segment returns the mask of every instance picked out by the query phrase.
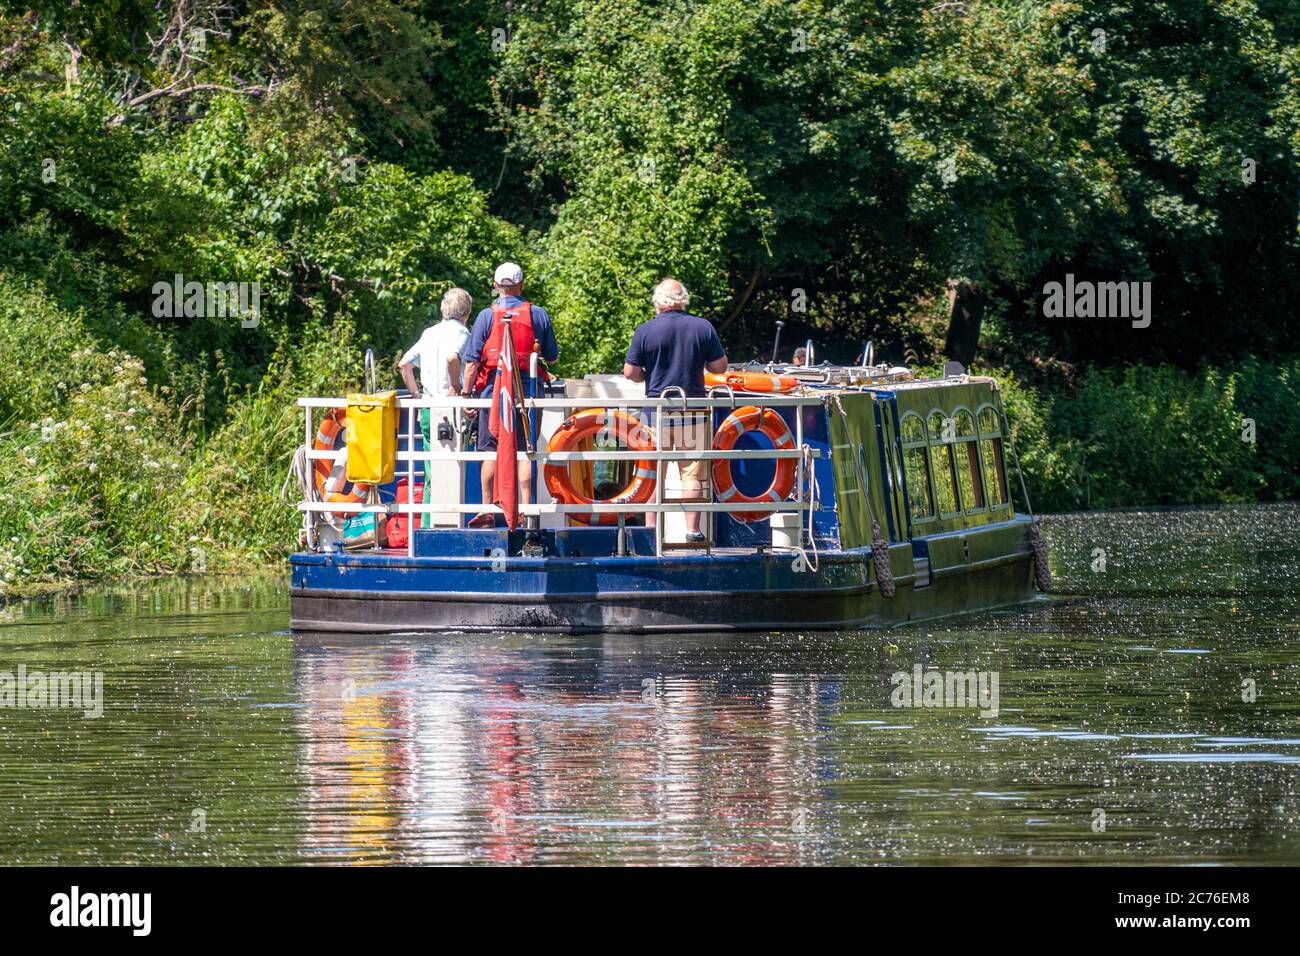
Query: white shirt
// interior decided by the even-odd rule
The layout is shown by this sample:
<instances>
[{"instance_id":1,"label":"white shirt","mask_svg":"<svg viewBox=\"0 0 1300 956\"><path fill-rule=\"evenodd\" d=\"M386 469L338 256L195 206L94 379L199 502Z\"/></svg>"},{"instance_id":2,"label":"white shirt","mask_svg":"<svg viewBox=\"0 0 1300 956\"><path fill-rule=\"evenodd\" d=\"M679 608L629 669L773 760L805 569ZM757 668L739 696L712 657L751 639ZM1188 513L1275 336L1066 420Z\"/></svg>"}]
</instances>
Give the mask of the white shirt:
<instances>
[{"instance_id":1,"label":"white shirt","mask_svg":"<svg viewBox=\"0 0 1300 956\"><path fill-rule=\"evenodd\" d=\"M459 356L469 339L471 333L462 322L454 319L444 319L436 325L426 328L418 341L402 358L401 363L414 365L420 369L420 381L425 396L442 397L448 395L452 385L447 364L453 356Z\"/></svg>"}]
</instances>

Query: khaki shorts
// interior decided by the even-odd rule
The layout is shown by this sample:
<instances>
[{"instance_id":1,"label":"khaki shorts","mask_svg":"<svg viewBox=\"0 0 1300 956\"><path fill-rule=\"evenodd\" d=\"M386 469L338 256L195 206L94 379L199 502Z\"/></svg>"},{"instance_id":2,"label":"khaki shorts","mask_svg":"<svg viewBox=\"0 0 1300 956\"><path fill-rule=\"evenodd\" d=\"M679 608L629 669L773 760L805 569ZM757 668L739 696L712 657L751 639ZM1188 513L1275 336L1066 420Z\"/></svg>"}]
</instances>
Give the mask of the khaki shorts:
<instances>
[{"instance_id":1,"label":"khaki shorts","mask_svg":"<svg viewBox=\"0 0 1300 956\"><path fill-rule=\"evenodd\" d=\"M694 417L680 420L671 412L663 414L663 432L662 446L664 450L703 451L709 448L708 420L701 417ZM708 462L700 460L683 460L677 462L682 481L705 482L707 474Z\"/></svg>"}]
</instances>

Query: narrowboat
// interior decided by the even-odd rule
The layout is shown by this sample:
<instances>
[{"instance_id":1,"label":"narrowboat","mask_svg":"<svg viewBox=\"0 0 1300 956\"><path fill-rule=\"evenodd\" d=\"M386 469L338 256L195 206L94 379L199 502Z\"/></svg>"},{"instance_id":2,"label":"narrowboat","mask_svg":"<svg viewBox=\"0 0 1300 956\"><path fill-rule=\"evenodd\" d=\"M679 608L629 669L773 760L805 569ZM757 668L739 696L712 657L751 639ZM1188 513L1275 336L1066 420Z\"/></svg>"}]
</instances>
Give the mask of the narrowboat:
<instances>
[{"instance_id":1,"label":"narrowboat","mask_svg":"<svg viewBox=\"0 0 1300 956\"><path fill-rule=\"evenodd\" d=\"M927 379L902 366L739 366L711 378L707 398L645 397L643 388L615 375L547 382L530 375L518 403L527 440L516 467L531 470L531 499L520 503L517 527L507 527L501 508L484 504L480 469L498 453L474 450L473 427L491 405L488 399L391 397L373 448L362 448L357 397L300 399L306 443L295 459L302 517L301 550L290 556L292 627L296 632L365 633L527 630L541 632L681 632L875 627L1028 601L1048 587L1046 557L1033 513L1016 513L1009 476L1015 453L997 382L956 368ZM391 461L383 483L351 481L354 462L386 455ZM675 423L696 425L704 443L676 449L663 436ZM703 461L704 490L685 490L679 474L683 462ZM687 539L686 514L699 511L702 540Z\"/></svg>"}]
</instances>

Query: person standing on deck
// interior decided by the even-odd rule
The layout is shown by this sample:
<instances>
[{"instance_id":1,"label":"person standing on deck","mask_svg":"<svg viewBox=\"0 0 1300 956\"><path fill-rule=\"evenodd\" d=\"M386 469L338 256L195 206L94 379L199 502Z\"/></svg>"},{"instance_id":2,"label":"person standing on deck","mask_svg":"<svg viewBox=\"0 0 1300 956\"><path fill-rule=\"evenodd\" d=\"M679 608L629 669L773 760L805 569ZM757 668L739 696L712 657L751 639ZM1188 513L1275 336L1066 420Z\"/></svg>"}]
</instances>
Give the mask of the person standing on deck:
<instances>
[{"instance_id":1,"label":"person standing on deck","mask_svg":"<svg viewBox=\"0 0 1300 956\"><path fill-rule=\"evenodd\" d=\"M645 382L647 398L658 398L668 388L680 388L687 398L706 396L704 372L722 373L727 370L728 360L717 332L708 320L686 313L690 297L683 283L668 276L655 287L651 298L657 315L636 329L632 337L623 371L624 376L634 382ZM663 437L663 449L702 450L707 446L709 419L668 425ZM685 497L701 498L708 463L701 460L678 462ZM687 542L703 542L700 511L686 513ZM648 425L654 422L653 409L647 409ZM647 524L653 526L656 516L652 513L647 516Z\"/></svg>"},{"instance_id":2,"label":"person standing on deck","mask_svg":"<svg viewBox=\"0 0 1300 956\"><path fill-rule=\"evenodd\" d=\"M440 308L442 321L425 329L417 343L404 354L398 366L404 383L411 394L428 398L453 397L461 395L462 354L471 337L465 322L472 308L472 298L466 290L454 286L443 295ZM424 449L429 450L434 447L431 422L434 409L422 408L419 413ZM426 475L422 501L427 504L432 489ZM422 515L418 526L425 527L430 516ZM415 371L420 370L420 385L416 381Z\"/></svg>"},{"instance_id":3,"label":"person standing on deck","mask_svg":"<svg viewBox=\"0 0 1300 956\"><path fill-rule=\"evenodd\" d=\"M476 317L465 354L463 391L475 398L490 397L501 352L505 315L509 315L513 341L522 380L527 380L531 355L536 350L546 363L558 360L559 351L552 322L545 309L522 299L524 279L522 267L507 261L495 270L493 285L499 295L491 307L483 309ZM496 463L490 459L479 463L484 503L492 502ZM519 469L520 504L531 504L532 462L522 462ZM498 443L483 419L478 430L477 450L495 451ZM492 527L495 522L494 515L485 512L477 515L469 522L470 527ZM521 448L522 427L513 430L517 449Z\"/></svg>"}]
</instances>

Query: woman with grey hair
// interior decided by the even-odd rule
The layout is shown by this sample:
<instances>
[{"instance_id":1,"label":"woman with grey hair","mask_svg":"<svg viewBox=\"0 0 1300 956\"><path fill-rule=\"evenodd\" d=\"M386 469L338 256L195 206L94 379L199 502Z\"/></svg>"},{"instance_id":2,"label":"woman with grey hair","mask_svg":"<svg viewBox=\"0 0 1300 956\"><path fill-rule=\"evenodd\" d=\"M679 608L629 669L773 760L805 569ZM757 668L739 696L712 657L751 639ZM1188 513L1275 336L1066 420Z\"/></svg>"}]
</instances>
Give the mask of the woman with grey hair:
<instances>
[{"instance_id":1,"label":"woman with grey hair","mask_svg":"<svg viewBox=\"0 0 1300 956\"><path fill-rule=\"evenodd\" d=\"M407 388L413 396L431 398L461 395L461 355L469 341L470 333L464 322L472 312L473 299L467 291L454 286L443 295L440 308L442 321L425 329L416 344L404 354L399 364L400 373ZM420 415L423 446L427 451L435 447L431 423L435 411L441 421L453 413L448 409L421 408ZM431 482L426 471L423 502L429 500ZM444 439L440 446L450 450L454 443ZM420 527L428 526L429 514L421 517ZM420 385L416 383L415 368L420 369ZM427 469L434 463L425 463Z\"/></svg>"}]
</instances>

